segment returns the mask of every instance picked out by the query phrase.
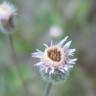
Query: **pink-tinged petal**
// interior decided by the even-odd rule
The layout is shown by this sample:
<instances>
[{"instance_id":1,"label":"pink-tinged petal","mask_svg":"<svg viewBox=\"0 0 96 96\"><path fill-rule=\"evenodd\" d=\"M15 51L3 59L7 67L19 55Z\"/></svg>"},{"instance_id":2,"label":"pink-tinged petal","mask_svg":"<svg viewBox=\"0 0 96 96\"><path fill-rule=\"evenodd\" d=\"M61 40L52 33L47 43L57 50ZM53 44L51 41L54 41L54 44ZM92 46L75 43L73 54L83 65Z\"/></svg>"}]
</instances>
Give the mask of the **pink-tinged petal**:
<instances>
[{"instance_id":1,"label":"pink-tinged petal","mask_svg":"<svg viewBox=\"0 0 96 96\"><path fill-rule=\"evenodd\" d=\"M56 45L58 46L62 46L68 38L70 36L67 36Z\"/></svg>"},{"instance_id":2,"label":"pink-tinged petal","mask_svg":"<svg viewBox=\"0 0 96 96\"><path fill-rule=\"evenodd\" d=\"M64 48L69 48L71 44L72 41L67 42L64 46Z\"/></svg>"}]
</instances>

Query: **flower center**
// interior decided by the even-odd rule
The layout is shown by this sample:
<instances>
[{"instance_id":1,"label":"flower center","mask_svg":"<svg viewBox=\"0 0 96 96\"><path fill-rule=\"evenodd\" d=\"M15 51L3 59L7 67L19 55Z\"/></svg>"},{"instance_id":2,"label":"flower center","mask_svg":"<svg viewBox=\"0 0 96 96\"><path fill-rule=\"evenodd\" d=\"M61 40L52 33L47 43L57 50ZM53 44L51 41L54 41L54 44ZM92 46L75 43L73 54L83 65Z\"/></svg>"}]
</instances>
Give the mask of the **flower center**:
<instances>
[{"instance_id":1,"label":"flower center","mask_svg":"<svg viewBox=\"0 0 96 96\"><path fill-rule=\"evenodd\" d=\"M58 49L57 51L57 48L52 49L48 50L48 57L52 60L58 62L61 60L61 53Z\"/></svg>"}]
</instances>

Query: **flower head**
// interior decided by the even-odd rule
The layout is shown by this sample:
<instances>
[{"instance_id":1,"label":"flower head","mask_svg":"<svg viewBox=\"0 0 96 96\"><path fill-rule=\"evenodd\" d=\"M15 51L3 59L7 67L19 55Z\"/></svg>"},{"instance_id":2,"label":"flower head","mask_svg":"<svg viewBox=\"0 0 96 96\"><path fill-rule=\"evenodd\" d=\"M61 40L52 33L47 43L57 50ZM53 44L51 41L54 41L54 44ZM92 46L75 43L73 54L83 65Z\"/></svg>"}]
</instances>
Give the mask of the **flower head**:
<instances>
[{"instance_id":1,"label":"flower head","mask_svg":"<svg viewBox=\"0 0 96 96\"><path fill-rule=\"evenodd\" d=\"M50 36L54 37L55 38L60 37L63 33L63 31L61 27L57 25L55 25L51 27L49 31Z\"/></svg>"},{"instance_id":2,"label":"flower head","mask_svg":"<svg viewBox=\"0 0 96 96\"><path fill-rule=\"evenodd\" d=\"M32 57L35 57L41 59L39 60L41 61L36 64L34 64L40 68L40 70L41 76L45 79L49 81L53 81L55 82L63 80L65 80L68 75L71 68L73 68L73 64L74 65L76 60L78 59L76 58L72 58L74 54L74 52L77 50L73 49L69 49L70 46L72 41L67 41L69 42L65 43L68 37L67 35L63 40L61 40L58 44L54 45L52 41L50 46L49 46L45 44L43 45L46 47L44 52L41 51L37 49L37 52L33 53L32 52Z\"/></svg>"},{"instance_id":3,"label":"flower head","mask_svg":"<svg viewBox=\"0 0 96 96\"><path fill-rule=\"evenodd\" d=\"M2 2L4 3L0 4L0 31L4 32L9 31L11 31L9 30L14 28L13 16L14 17L17 13L16 12L17 10L14 6L14 5L7 2Z\"/></svg>"}]
</instances>

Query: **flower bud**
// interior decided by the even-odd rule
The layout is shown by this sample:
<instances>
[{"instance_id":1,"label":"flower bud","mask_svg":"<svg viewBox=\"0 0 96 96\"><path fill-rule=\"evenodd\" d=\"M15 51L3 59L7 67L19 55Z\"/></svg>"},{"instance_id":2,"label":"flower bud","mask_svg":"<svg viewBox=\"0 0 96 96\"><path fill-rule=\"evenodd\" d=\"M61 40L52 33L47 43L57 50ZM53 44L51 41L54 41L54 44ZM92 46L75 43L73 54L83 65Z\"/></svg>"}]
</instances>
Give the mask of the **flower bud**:
<instances>
[{"instance_id":1,"label":"flower bud","mask_svg":"<svg viewBox=\"0 0 96 96\"><path fill-rule=\"evenodd\" d=\"M15 32L14 31L15 27L15 23L14 18L15 20L14 16L15 17L17 13L16 14L17 9L14 7L15 6L7 2L2 2L4 3L0 4L0 32L7 33Z\"/></svg>"}]
</instances>

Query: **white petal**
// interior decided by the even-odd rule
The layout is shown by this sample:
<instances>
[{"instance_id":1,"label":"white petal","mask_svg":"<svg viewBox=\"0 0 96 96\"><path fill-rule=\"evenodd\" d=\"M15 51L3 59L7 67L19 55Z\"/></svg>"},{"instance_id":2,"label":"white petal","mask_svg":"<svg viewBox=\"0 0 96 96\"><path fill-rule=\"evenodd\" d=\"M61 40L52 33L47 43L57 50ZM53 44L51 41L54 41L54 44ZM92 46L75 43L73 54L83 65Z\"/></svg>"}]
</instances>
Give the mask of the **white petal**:
<instances>
[{"instance_id":1,"label":"white petal","mask_svg":"<svg viewBox=\"0 0 96 96\"><path fill-rule=\"evenodd\" d=\"M52 69L50 70L49 75L53 74L54 72L54 68L50 68Z\"/></svg>"},{"instance_id":2,"label":"white petal","mask_svg":"<svg viewBox=\"0 0 96 96\"><path fill-rule=\"evenodd\" d=\"M70 36L67 36L56 45L61 46L62 46L68 38Z\"/></svg>"},{"instance_id":3,"label":"white petal","mask_svg":"<svg viewBox=\"0 0 96 96\"><path fill-rule=\"evenodd\" d=\"M47 49L48 47L48 45L44 43L43 44Z\"/></svg>"},{"instance_id":4,"label":"white petal","mask_svg":"<svg viewBox=\"0 0 96 96\"><path fill-rule=\"evenodd\" d=\"M70 68L73 68L75 66L71 65L66 65Z\"/></svg>"},{"instance_id":5,"label":"white petal","mask_svg":"<svg viewBox=\"0 0 96 96\"><path fill-rule=\"evenodd\" d=\"M69 72L72 67L73 69L73 65L66 65L64 68L64 70L68 72L68 70Z\"/></svg>"},{"instance_id":6,"label":"white petal","mask_svg":"<svg viewBox=\"0 0 96 96\"><path fill-rule=\"evenodd\" d=\"M32 57L41 58L42 58L43 54L43 52L34 52L33 54L32 52Z\"/></svg>"},{"instance_id":7,"label":"white petal","mask_svg":"<svg viewBox=\"0 0 96 96\"><path fill-rule=\"evenodd\" d=\"M67 67L66 65L64 68L65 71L68 71L69 69L68 65Z\"/></svg>"},{"instance_id":8,"label":"white petal","mask_svg":"<svg viewBox=\"0 0 96 96\"><path fill-rule=\"evenodd\" d=\"M70 64L75 64L75 63L77 60L77 58L73 58L75 59L71 59L67 62Z\"/></svg>"},{"instance_id":9,"label":"white petal","mask_svg":"<svg viewBox=\"0 0 96 96\"><path fill-rule=\"evenodd\" d=\"M60 67L59 72L60 70L63 74L65 72L63 68L62 70Z\"/></svg>"},{"instance_id":10,"label":"white petal","mask_svg":"<svg viewBox=\"0 0 96 96\"><path fill-rule=\"evenodd\" d=\"M43 57L37 54L32 53L32 57L38 58L42 58Z\"/></svg>"},{"instance_id":11,"label":"white petal","mask_svg":"<svg viewBox=\"0 0 96 96\"><path fill-rule=\"evenodd\" d=\"M46 67L45 70L46 74L48 71L48 67Z\"/></svg>"},{"instance_id":12,"label":"white petal","mask_svg":"<svg viewBox=\"0 0 96 96\"><path fill-rule=\"evenodd\" d=\"M41 62L39 62L34 65L36 66L40 66L44 63Z\"/></svg>"},{"instance_id":13,"label":"white petal","mask_svg":"<svg viewBox=\"0 0 96 96\"><path fill-rule=\"evenodd\" d=\"M41 50L37 49L35 50L38 52L43 52Z\"/></svg>"},{"instance_id":14,"label":"white petal","mask_svg":"<svg viewBox=\"0 0 96 96\"><path fill-rule=\"evenodd\" d=\"M42 71L46 68L43 67L39 69L41 70L39 71Z\"/></svg>"},{"instance_id":15,"label":"white petal","mask_svg":"<svg viewBox=\"0 0 96 96\"><path fill-rule=\"evenodd\" d=\"M70 56L73 56L75 51L77 50L75 49L69 49L68 52Z\"/></svg>"},{"instance_id":16,"label":"white petal","mask_svg":"<svg viewBox=\"0 0 96 96\"><path fill-rule=\"evenodd\" d=\"M69 48L71 44L72 41L67 42L64 46L64 48Z\"/></svg>"},{"instance_id":17,"label":"white petal","mask_svg":"<svg viewBox=\"0 0 96 96\"><path fill-rule=\"evenodd\" d=\"M51 46L53 46L53 40L51 40Z\"/></svg>"},{"instance_id":18,"label":"white petal","mask_svg":"<svg viewBox=\"0 0 96 96\"><path fill-rule=\"evenodd\" d=\"M43 54L42 50L41 52L34 52L34 54L37 54L40 55L38 54L42 55L43 55Z\"/></svg>"}]
</instances>

